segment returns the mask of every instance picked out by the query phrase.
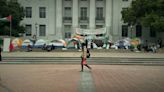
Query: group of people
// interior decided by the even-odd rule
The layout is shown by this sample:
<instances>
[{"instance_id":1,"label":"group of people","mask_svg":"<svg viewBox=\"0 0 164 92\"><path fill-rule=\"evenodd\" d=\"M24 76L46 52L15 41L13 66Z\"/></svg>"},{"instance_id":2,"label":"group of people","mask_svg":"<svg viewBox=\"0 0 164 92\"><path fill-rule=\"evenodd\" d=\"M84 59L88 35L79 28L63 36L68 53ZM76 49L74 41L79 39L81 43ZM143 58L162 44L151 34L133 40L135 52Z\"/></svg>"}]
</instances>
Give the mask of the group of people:
<instances>
[{"instance_id":1,"label":"group of people","mask_svg":"<svg viewBox=\"0 0 164 92\"><path fill-rule=\"evenodd\" d=\"M148 52L152 52L156 53L157 48L162 48L162 40L160 39L158 39L156 46L155 44L151 45L149 45L147 39L145 42L143 47L144 51Z\"/></svg>"}]
</instances>

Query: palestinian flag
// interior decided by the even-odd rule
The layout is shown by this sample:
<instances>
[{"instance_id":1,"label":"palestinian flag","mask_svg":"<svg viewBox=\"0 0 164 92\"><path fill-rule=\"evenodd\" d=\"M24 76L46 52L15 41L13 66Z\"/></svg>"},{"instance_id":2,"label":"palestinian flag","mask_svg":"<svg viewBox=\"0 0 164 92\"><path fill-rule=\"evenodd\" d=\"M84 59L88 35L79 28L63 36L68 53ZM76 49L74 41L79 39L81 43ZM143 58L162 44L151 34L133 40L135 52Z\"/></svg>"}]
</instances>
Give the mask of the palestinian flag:
<instances>
[{"instance_id":1,"label":"palestinian flag","mask_svg":"<svg viewBox=\"0 0 164 92\"><path fill-rule=\"evenodd\" d=\"M12 18L12 16L10 14L9 16L2 18L0 18L0 21L7 21L11 22Z\"/></svg>"}]
</instances>

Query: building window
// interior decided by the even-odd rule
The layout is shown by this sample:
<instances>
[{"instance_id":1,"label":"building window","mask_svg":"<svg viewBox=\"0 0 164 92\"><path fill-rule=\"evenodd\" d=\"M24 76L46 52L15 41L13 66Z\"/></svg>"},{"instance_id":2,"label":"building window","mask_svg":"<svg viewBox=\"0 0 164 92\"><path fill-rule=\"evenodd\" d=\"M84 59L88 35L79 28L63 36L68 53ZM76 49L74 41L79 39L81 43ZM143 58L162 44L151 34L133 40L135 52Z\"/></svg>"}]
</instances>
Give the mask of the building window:
<instances>
[{"instance_id":1,"label":"building window","mask_svg":"<svg viewBox=\"0 0 164 92\"><path fill-rule=\"evenodd\" d=\"M25 31L26 35L27 36L31 36L32 30L32 26L33 25L29 24L25 26L26 32Z\"/></svg>"},{"instance_id":2,"label":"building window","mask_svg":"<svg viewBox=\"0 0 164 92\"><path fill-rule=\"evenodd\" d=\"M65 6L64 15L66 19L71 19L72 14L71 7L66 7Z\"/></svg>"},{"instance_id":3,"label":"building window","mask_svg":"<svg viewBox=\"0 0 164 92\"><path fill-rule=\"evenodd\" d=\"M87 25L80 25L80 28L85 29L87 29Z\"/></svg>"},{"instance_id":4,"label":"building window","mask_svg":"<svg viewBox=\"0 0 164 92\"><path fill-rule=\"evenodd\" d=\"M46 7L39 7L39 14L40 18L46 18Z\"/></svg>"},{"instance_id":5,"label":"building window","mask_svg":"<svg viewBox=\"0 0 164 92\"><path fill-rule=\"evenodd\" d=\"M156 37L156 32L154 28L152 27L150 27L150 37Z\"/></svg>"},{"instance_id":6,"label":"building window","mask_svg":"<svg viewBox=\"0 0 164 92\"><path fill-rule=\"evenodd\" d=\"M18 0L12 0L12 2L18 2Z\"/></svg>"},{"instance_id":7,"label":"building window","mask_svg":"<svg viewBox=\"0 0 164 92\"><path fill-rule=\"evenodd\" d=\"M141 25L137 25L136 28L136 37L141 37L142 35L142 26Z\"/></svg>"},{"instance_id":8,"label":"building window","mask_svg":"<svg viewBox=\"0 0 164 92\"><path fill-rule=\"evenodd\" d=\"M129 1L127 0L121 0L124 1Z\"/></svg>"},{"instance_id":9,"label":"building window","mask_svg":"<svg viewBox=\"0 0 164 92\"><path fill-rule=\"evenodd\" d=\"M96 29L103 28L103 25L96 25Z\"/></svg>"},{"instance_id":10,"label":"building window","mask_svg":"<svg viewBox=\"0 0 164 92\"><path fill-rule=\"evenodd\" d=\"M129 10L127 9L129 8L125 7L121 9L124 11L125 10Z\"/></svg>"},{"instance_id":11,"label":"building window","mask_svg":"<svg viewBox=\"0 0 164 92\"><path fill-rule=\"evenodd\" d=\"M32 16L32 7L25 7L25 14L26 18L31 18Z\"/></svg>"},{"instance_id":12,"label":"building window","mask_svg":"<svg viewBox=\"0 0 164 92\"><path fill-rule=\"evenodd\" d=\"M65 38L71 38L71 32L65 32Z\"/></svg>"},{"instance_id":13,"label":"building window","mask_svg":"<svg viewBox=\"0 0 164 92\"><path fill-rule=\"evenodd\" d=\"M81 20L86 20L87 18L87 7L81 7Z\"/></svg>"},{"instance_id":14,"label":"building window","mask_svg":"<svg viewBox=\"0 0 164 92\"><path fill-rule=\"evenodd\" d=\"M64 25L65 38L71 38L71 25Z\"/></svg>"},{"instance_id":15,"label":"building window","mask_svg":"<svg viewBox=\"0 0 164 92\"><path fill-rule=\"evenodd\" d=\"M128 35L128 25L122 25L122 37L127 37Z\"/></svg>"},{"instance_id":16,"label":"building window","mask_svg":"<svg viewBox=\"0 0 164 92\"><path fill-rule=\"evenodd\" d=\"M96 10L96 20L102 20L103 18L103 7L97 7Z\"/></svg>"},{"instance_id":17,"label":"building window","mask_svg":"<svg viewBox=\"0 0 164 92\"><path fill-rule=\"evenodd\" d=\"M46 25L39 25L39 36L46 36Z\"/></svg>"}]
</instances>

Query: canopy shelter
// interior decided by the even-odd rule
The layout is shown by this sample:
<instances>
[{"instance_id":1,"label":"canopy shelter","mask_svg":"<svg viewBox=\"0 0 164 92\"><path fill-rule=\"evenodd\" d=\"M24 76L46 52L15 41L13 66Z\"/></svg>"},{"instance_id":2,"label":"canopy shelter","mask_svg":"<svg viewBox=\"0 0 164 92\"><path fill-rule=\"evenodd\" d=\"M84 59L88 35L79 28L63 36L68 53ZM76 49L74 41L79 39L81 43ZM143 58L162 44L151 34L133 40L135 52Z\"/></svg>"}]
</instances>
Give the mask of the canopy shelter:
<instances>
[{"instance_id":1,"label":"canopy shelter","mask_svg":"<svg viewBox=\"0 0 164 92\"><path fill-rule=\"evenodd\" d=\"M81 46L81 41L79 39L75 38L71 38L68 42L67 44L67 48L71 48L74 47L77 43L77 45Z\"/></svg>"}]
</instances>

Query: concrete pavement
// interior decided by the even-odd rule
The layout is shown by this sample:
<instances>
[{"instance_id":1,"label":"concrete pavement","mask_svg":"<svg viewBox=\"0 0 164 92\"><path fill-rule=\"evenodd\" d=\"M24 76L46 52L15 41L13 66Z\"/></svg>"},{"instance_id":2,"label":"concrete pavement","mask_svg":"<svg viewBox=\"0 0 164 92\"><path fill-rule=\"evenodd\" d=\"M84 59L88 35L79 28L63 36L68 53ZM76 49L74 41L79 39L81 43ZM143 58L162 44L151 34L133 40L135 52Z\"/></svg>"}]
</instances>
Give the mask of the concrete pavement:
<instances>
[{"instance_id":1,"label":"concrete pavement","mask_svg":"<svg viewBox=\"0 0 164 92\"><path fill-rule=\"evenodd\" d=\"M14 52L4 53L3 51L2 56L3 57L80 57L82 52ZM127 58L164 58L164 53L141 53L133 52L127 53L129 52L123 53L107 52L91 52L91 57L112 57Z\"/></svg>"},{"instance_id":2,"label":"concrete pavement","mask_svg":"<svg viewBox=\"0 0 164 92\"><path fill-rule=\"evenodd\" d=\"M0 75L1 79L0 84L0 92L84 92L83 89L86 92L164 92L164 87L163 89L164 81L164 67L162 66L141 66L131 65L133 66L127 65L91 65L92 69L92 71L88 71L85 67L84 72L79 72L80 68L80 65L0 65Z\"/></svg>"}]
</instances>

